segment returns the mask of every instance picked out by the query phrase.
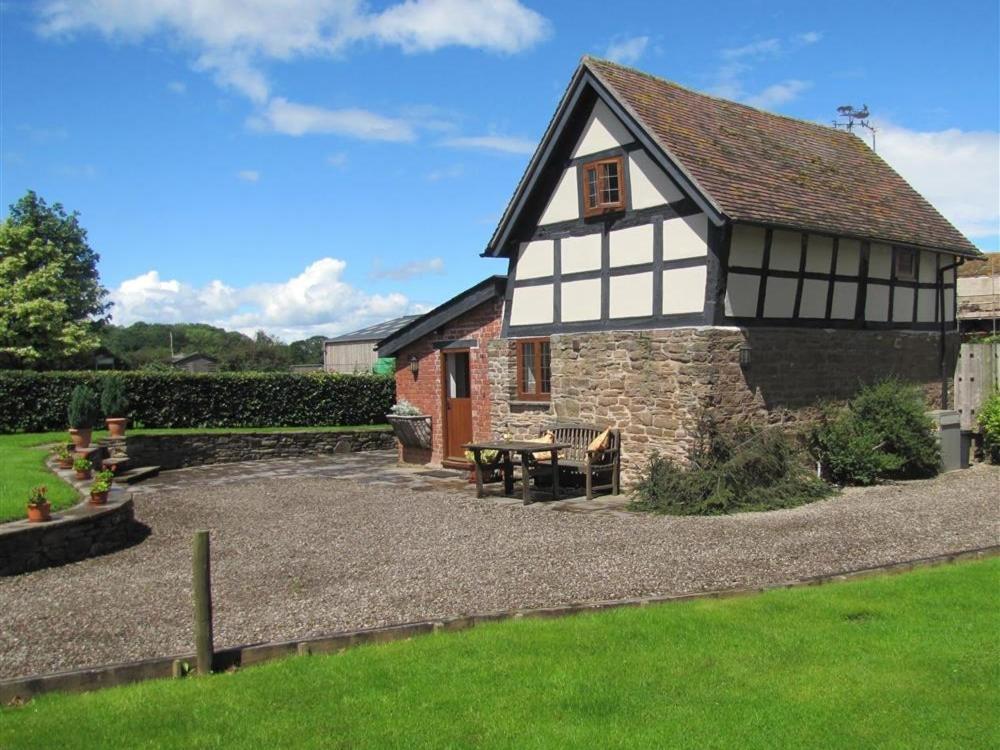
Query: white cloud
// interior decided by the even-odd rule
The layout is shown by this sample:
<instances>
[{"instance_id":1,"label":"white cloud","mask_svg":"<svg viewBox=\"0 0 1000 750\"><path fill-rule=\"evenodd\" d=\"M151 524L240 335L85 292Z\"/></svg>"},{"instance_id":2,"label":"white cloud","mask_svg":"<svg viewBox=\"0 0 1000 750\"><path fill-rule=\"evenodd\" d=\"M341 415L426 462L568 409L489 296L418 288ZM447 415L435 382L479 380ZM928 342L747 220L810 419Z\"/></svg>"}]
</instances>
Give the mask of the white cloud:
<instances>
[{"instance_id":1,"label":"white cloud","mask_svg":"<svg viewBox=\"0 0 1000 750\"><path fill-rule=\"evenodd\" d=\"M328 165L339 169L343 169L347 166L349 159L347 152L338 152L333 154L328 155L325 160Z\"/></svg>"},{"instance_id":2,"label":"white cloud","mask_svg":"<svg viewBox=\"0 0 1000 750\"><path fill-rule=\"evenodd\" d=\"M988 131L963 131L958 129L924 132L910 130L886 121L874 122L877 129L876 140L877 152L944 215L969 237L997 237L1000 233L1000 133ZM854 131L870 143L867 131Z\"/></svg>"},{"instance_id":3,"label":"white cloud","mask_svg":"<svg viewBox=\"0 0 1000 750\"><path fill-rule=\"evenodd\" d=\"M634 36L636 37L618 38L613 39L606 50L604 56L613 61L629 65L636 63L643 55L649 43L649 36Z\"/></svg>"},{"instance_id":4,"label":"white cloud","mask_svg":"<svg viewBox=\"0 0 1000 750\"><path fill-rule=\"evenodd\" d=\"M822 39L822 35L820 32L812 31L807 32L796 35L795 40L799 43L805 45L814 44L818 42Z\"/></svg>"},{"instance_id":5,"label":"white cloud","mask_svg":"<svg viewBox=\"0 0 1000 750\"><path fill-rule=\"evenodd\" d=\"M755 58L771 56L778 54L781 50L781 43L779 39L775 38L771 38L747 44L739 47L723 49L720 53L723 59L730 60L736 60L746 58Z\"/></svg>"},{"instance_id":6,"label":"white cloud","mask_svg":"<svg viewBox=\"0 0 1000 750\"><path fill-rule=\"evenodd\" d=\"M258 182L260 178L260 173L256 170L242 170L237 173L238 178L243 181L254 183Z\"/></svg>"},{"instance_id":7,"label":"white cloud","mask_svg":"<svg viewBox=\"0 0 1000 750\"><path fill-rule=\"evenodd\" d=\"M374 279L404 280L420 276L435 274L443 274L445 269L443 259L438 257L428 259L410 261L400 265L385 268L380 260L375 261L370 277Z\"/></svg>"},{"instance_id":8,"label":"white cloud","mask_svg":"<svg viewBox=\"0 0 1000 750\"><path fill-rule=\"evenodd\" d=\"M794 99L801 93L811 86L811 82L791 79L767 87L757 94L749 96L743 98L743 102L751 106L766 109L777 107Z\"/></svg>"},{"instance_id":9,"label":"white cloud","mask_svg":"<svg viewBox=\"0 0 1000 750\"><path fill-rule=\"evenodd\" d=\"M488 135L486 136L470 136L450 138L442 141L442 145L454 148L483 150L511 154L532 154L536 148L537 142L522 138L507 136Z\"/></svg>"},{"instance_id":10,"label":"white cloud","mask_svg":"<svg viewBox=\"0 0 1000 750\"><path fill-rule=\"evenodd\" d=\"M186 94L186 83L179 81L169 81L166 86L169 92L176 94L181 95Z\"/></svg>"},{"instance_id":11,"label":"white cloud","mask_svg":"<svg viewBox=\"0 0 1000 750\"><path fill-rule=\"evenodd\" d=\"M270 86L259 65L266 60L287 61L297 57L319 57L339 54L352 44L368 41L398 46L409 52L429 51L452 45L512 54L532 46L548 36L549 24L543 17L515 0L404 0L375 13L356 0L174 0L42 0L39 30L44 36L62 36L92 29L110 38L137 42L149 36L163 35L193 52L194 68L211 73L219 85L237 90L260 105L270 97Z\"/></svg>"},{"instance_id":12,"label":"white cloud","mask_svg":"<svg viewBox=\"0 0 1000 750\"><path fill-rule=\"evenodd\" d=\"M447 179L454 179L460 177L464 174L464 167L460 164L456 164L444 168L433 170L426 175L426 179L431 182L435 182Z\"/></svg>"},{"instance_id":13,"label":"white cloud","mask_svg":"<svg viewBox=\"0 0 1000 750\"><path fill-rule=\"evenodd\" d=\"M124 281L111 292L113 321L120 325L128 325L136 321L159 322L201 322L247 333L261 329L287 340L294 340L317 334L333 335L414 311L416 307L406 296L399 293L370 294L347 283L342 279L346 264L343 260L326 257L313 262L301 273L285 281L233 287L217 280L200 287L173 279L164 279L154 270Z\"/></svg>"},{"instance_id":14,"label":"white cloud","mask_svg":"<svg viewBox=\"0 0 1000 750\"><path fill-rule=\"evenodd\" d=\"M332 134L349 136L366 140L398 141L413 141L416 136L413 126L405 120L386 117L366 110L354 108L332 109L292 102L277 96L270 101L260 114L250 118L247 123L255 129L295 136L310 134Z\"/></svg>"}]
</instances>

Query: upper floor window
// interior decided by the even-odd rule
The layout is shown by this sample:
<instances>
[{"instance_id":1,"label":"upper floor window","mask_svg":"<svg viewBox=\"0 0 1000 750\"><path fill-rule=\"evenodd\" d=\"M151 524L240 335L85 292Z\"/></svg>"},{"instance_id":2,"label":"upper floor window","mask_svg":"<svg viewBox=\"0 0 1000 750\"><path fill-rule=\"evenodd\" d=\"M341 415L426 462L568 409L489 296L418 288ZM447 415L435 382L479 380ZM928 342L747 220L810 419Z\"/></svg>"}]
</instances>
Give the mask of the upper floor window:
<instances>
[{"instance_id":1,"label":"upper floor window","mask_svg":"<svg viewBox=\"0 0 1000 750\"><path fill-rule=\"evenodd\" d=\"M550 344L548 339L531 339L517 341L517 398L523 400L549 400L551 396L551 371Z\"/></svg>"},{"instance_id":2,"label":"upper floor window","mask_svg":"<svg viewBox=\"0 0 1000 750\"><path fill-rule=\"evenodd\" d=\"M913 280L916 275L916 254L914 250L903 248L895 248L895 274L897 279L906 280Z\"/></svg>"},{"instance_id":3,"label":"upper floor window","mask_svg":"<svg viewBox=\"0 0 1000 750\"><path fill-rule=\"evenodd\" d=\"M623 166L623 157L618 156L585 163L581 169L584 216L588 217L625 209L626 201Z\"/></svg>"}]
</instances>

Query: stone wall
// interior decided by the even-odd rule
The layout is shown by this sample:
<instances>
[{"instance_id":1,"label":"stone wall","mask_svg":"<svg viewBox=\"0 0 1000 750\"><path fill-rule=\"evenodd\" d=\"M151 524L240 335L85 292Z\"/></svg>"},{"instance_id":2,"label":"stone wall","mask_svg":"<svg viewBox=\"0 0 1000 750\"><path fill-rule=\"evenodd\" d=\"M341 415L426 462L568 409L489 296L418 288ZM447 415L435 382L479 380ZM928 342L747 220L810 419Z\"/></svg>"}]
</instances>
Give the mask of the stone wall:
<instances>
[{"instance_id":1,"label":"stone wall","mask_svg":"<svg viewBox=\"0 0 1000 750\"><path fill-rule=\"evenodd\" d=\"M127 435L126 450L132 466L159 466L164 469L174 469L199 465L282 458L290 458L393 448L395 444L390 429L379 430L312 432L193 434L145 435Z\"/></svg>"},{"instance_id":2,"label":"stone wall","mask_svg":"<svg viewBox=\"0 0 1000 750\"><path fill-rule=\"evenodd\" d=\"M485 440L492 436L488 345L499 337L503 299L494 299L480 305L452 321L442 328L396 353L396 396L398 401L407 400L431 417L432 451L400 447L400 460L409 463L440 463L445 457L444 433L441 427L444 416L442 405L442 351L434 347L435 342L469 340L476 343L470 350L470 376L473 440ZM418 358L418 373L416 378L410 370L409 358L412 354Z\"/></svg>"},{"instance_id":3,"label":"stone wall","mask_svg":"<svg viewBox=\"0 0 1000 750\"><path fill-rule=\"evenodd\" d=\"M106 506L92 506L85 502L64 511L54 512L51 521L43 523L30 523L26 520L10 522L0 525L0 575L15 575L51 566L74 562L121 549L139 537L139 525L135 523L133 500L122 491L114 488Z\"/></svg>"},{"instance_id":4,"label":"stone wall","mask_svg":"<svg viewBox=\"0 0 1000 750\"><path fill-rule=\"evenodd\" d=\"M515 354L512 340L494 341L490 348L491 409L494 432L529 437L550 421L575 421L621 428L624 480L633 482L654 451L683 462L696 438L699 421L707 412L720 421L796 422L814 417L823 401L848 399L862 384L893 375L925 386L930 406L936 406L939 394L938 334L921 332L759 328L748 329L714 327L566 334L551 336L552 403L548 404L519 404L514 397ZM740 348L751 346L751 366L744 370L739 364Z\"/></svg>"}]
</instances>

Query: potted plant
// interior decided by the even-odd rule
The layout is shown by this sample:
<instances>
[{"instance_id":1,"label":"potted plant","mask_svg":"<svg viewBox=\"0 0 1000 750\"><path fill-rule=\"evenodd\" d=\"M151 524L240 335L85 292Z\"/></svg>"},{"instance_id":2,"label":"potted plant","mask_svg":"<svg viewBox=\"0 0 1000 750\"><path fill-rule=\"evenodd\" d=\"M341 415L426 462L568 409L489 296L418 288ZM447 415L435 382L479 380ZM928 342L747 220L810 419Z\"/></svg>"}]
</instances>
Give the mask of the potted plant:
<instances>
[{"instance_id":1,"label":"potted plant","mask_svg":"<svg viewBox=\"0 0 1000 750\"><path fill-rule=\"evenodd\" d=\"M489 449L480 451L480 460L482 465L483 479L484 483L498 481L500 474L500 470L498 464L500 457L500 451ZM463 455L472 465L469 471L468 483L475 483L475 456L472 451L466 450Z\"/></svg>"},{"instance_id":2,"label":"potted plant","mask_svg":"<svg viewBox=\"0 0 1000 750\"><path fill-rule=\"evenodd\" d=\"M58 467L65 470L71 469L73 466L74 459L66 445L61 445L54 449L53 452L56 458Z\"/></svg>"},{"instance_id":3,"label":"potted plant","mask_svg":"<svg viewBox=\"0 0 1000 750\"><path fill-rule=\"evenodd\" d=\"M92 465L89 459L82 457L78 457L73 463L73 468L75 472L75 478L78 480L86 480L91 478L91 473Z\"/></svg>"},{"instance_id":4,"label":"potted plant","mask_svg":"<svg viewBox=\"0 0 1000 750\"><path fill-rule=\"evenodd\" d=\"M93 505L105 505L107 502L113 479L113 474L109 471L102 471L97 474L90 491L90 503Z\"/></svg>"},{"instance_id":5,"label":"potted plant","mask_svg":"<svg viewBox=\"0 0 1000 750\"><path fill-rule=\"evenodd\" d=\"M123 380L118 375L112 375L105 378L101 396L101 404L110 438L117 438L124 437L127 424L126 415L129 403L125 394Z\"/></svg>"},{"instance_id":6,"label":"potted plant","mask_svg":"<svg viewBox=\"0 0 1000 750\"><path fill-rule=\"evenodd\" d=\"M75 448L79 450L89 447L91 439L92 429L98 418L98 406L96 394L87 386L82 384L75 387L71 394L68 409L69 433Z\"/></svg>"},{"instance_id":7,"label":"potted plant","mask_svg":"<svg viewBox=\"0 0 1000 750\"><path fill-rule=\"evenodd\" d=\"M417 407L405 400L401 400L390 408L390 413L386 415L387 422L393 427L394 434L401 444L408 447L431 449L431 417L421 413Z\"/></svg>"},{"instance_id":8,"label":"potted plant","mask_svg":"<svg viewBox=\"0 0 1000 750\"><path fill-rule=\"evenodd\" d=\"M27 505L27 511L28 521L33 523L49 521L51 518L51 505L47 498L47 486L37 486L31 489Z\"/></svg>"}]
</instances>

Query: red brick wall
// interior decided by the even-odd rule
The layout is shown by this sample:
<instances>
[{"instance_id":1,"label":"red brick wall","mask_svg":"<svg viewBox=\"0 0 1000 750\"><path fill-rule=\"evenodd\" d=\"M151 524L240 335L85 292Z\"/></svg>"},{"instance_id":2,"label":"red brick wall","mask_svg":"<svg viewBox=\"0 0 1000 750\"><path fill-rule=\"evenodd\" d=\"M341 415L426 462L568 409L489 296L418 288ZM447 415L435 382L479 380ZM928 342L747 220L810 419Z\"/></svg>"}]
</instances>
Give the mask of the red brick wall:
<instances>
[{"instance_id":1,"label":"red brick wall","mask_svg":"<svg viewBox=\"0 0 1000 750\"><path fill-rule=\"evenodd\" d=\"M442 406L442 352L433 348L434 341L475 339L478 345L470 350L470 368L472 407L473 440L484 440L492 437L490 387L488 373L487 342L499 337L501 327L502 299L495 299L482 304L430 335L397 352L396 387L396 400L406 400L420 409L422 413L431 415L433 451L402 449L400 459L409 463L440 463L444 457L445 450L442 423L444 416ZM412 354L418 357L419 371L415 378L410 371L409 358Z\"/></svg>"}]
</instances>

